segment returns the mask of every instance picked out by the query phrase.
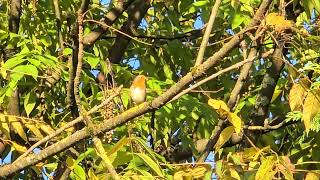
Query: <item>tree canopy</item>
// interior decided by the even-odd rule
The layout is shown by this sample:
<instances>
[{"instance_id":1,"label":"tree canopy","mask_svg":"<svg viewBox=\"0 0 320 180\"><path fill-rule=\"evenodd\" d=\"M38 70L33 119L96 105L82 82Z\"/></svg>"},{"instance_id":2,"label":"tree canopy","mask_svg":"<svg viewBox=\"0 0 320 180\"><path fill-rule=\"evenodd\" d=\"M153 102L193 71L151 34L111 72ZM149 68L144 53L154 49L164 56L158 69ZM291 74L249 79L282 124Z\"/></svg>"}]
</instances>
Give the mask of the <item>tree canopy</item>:
<instances>
[{"instance_id":1,"label":"tree canopy","mask_svg":"<svg viewBox=\"0 0 320 180\"><path fill-rule=\"evenodd\" d=\"M1 157L0 176L9 178L80 179L254 179L320 179L320 139L318 135L320 127L320 1L316 0L142 0L63 0L0 0L0 153ZM139 74L147 77L147 101L137 105L132 102L129 91L133 78Z\"/></svg>"}]
</instances>

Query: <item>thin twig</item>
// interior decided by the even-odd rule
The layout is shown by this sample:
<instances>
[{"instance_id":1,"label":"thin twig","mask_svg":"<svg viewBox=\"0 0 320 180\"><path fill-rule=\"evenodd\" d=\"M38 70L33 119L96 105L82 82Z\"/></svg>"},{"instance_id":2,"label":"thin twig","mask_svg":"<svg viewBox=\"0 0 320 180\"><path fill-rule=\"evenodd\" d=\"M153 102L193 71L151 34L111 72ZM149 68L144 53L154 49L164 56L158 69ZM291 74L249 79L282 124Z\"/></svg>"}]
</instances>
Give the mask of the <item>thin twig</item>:
<instances>
[{"instance_id":1,"label":"thin twig","mask_svg":"<svg viewBox=\"0 0 320 180\"><path fill-rule=\"evenodd\" d=\"M247 59L245 60L235 64L216 73L200 81L188 88L184 90L171 99L169 102L176 100L182 96L186 94L197 87L223 74L234 69L236 69L245 64L254 60L255 57L251 57L253 58Z\"/></svg>"},{"instance_id":2,"label":"thin twig","mask_svg":"<svg viewBox=\"0 0 320 180\"><path fill-rule=\"evenodd\" d=\"M268 125L264 126L246 126L243 128L250 130L273 130L278 129L284 125L285 123L286 125L286 121L283 121L278 124L273 126Z\"/></svg>"},{"instance_id":3,"label":"thin twig","mask_svg":"<svg viewBox=\"0 0 320 180\"><path fill-rule=\"evenodd\" d=\"M138 42L149 46L153 46L152 44L144 42L132 36L117 29L113 27L108 25L105 23L94 20L84 20L84 22L93 22L105 27L112 29L114 31L127 37Z\"/></svg>"},{"instance_id":4,"label":"thin twig","mask_svg":"<svg viewBox=\"0 0 320 180\"><path fill-rule=\"evenodd\" d=\"M218 10L219 6L220 6L221 0L216 0L215 3L215 4L212 9L210 17L208 22L207 25L202 41L200 47L196 60L195 65L196 66L200 65L203 61L203 57L204 57L205 50L207 46L209 39L213 26Z\"/></svg>"}]
</instances>

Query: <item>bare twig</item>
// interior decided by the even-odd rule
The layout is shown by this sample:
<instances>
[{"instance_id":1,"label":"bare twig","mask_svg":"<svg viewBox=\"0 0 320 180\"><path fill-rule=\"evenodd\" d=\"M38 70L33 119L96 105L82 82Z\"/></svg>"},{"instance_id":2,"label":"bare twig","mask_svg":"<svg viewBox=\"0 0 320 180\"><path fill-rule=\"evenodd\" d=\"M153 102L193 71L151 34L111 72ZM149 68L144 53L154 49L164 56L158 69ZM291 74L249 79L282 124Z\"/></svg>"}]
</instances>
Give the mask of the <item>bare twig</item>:
<instances>
[{"instance_id":1,"label":"bare twig","mask_svg":"<svg viewBox=\"0 0 320 180\"><path fill-rule=\"evenodd\" d=\"M195 66L196 66L200 65L203 61L203 57L204 57L205 50L207 46L209 39L213 26L219 6L220 6L221 0L216 0L215 3L215 4L212 9L210 17L208 22L207 25L202 41L200 47L197 58L196 59Z\"/></svg>"},{"instance_id":2,"label":"bare twig","mask_svg":"<svg viewBox=\"0 0 320 180\"><path fill-rule=\"evenodd\" d=\"M109 28L116 32L125 36L140 43L150 46L152 46L152 44L142 41L138 39L133 36L121 31L122 30L119 30L109 25L108 25L105 23L99 21L93 20L84 20L84 22L93 22L98 24L102 26L103 27Z\"/></svg>"},{"instance_id":3,"label":"bare twig","mask_svg":"<svg viewBox=\"0 0 320 180\"><path fill-rule=\"evenodd\" d=\"M171 102L178 99L182 96L186 94L192 90L205 83L225 73L234 69L236 69L247 63L251 62L256 57L252 57L252 58L242 61L233 65L218 72L200 81L188 88L184 90L171 99L170 102Z\"/></svg>"},{"instance_id":4,"label":"bare twig","mask_svg":"<svg viewBox=\"0 0 320 180\"><path fill-rule=\"evenodd\" d=\"M283 121L278 124L273 126L266 124L268 125L262 126L244 126L245 129L252 130L273 130L278 129L287 123L285 122L287 121Z\"/></svg>"}]
</instances>

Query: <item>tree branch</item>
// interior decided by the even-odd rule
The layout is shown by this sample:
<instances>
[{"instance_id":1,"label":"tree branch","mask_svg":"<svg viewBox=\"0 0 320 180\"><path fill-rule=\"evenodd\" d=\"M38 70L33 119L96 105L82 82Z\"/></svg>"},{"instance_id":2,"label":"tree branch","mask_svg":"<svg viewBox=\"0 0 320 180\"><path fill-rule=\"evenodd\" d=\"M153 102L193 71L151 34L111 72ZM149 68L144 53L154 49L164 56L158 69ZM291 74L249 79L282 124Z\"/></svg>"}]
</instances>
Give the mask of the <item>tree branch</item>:
<instances>
[{"instance_id":1,"label":"tree branch","mask_svg":"<svg viewBox=\"0 0 320 180\"><path fill-rule=\"evenodd\" d=\"M126 34L130 35L134 34L142 19L145 15L150 6L150 0L137 0L131 5L130 9L132 9L132 10L129 14L128 20L126 22L122 27L120 31L125 33ZM121 34L118 34L118 35L113 46L109 49L109 61L112 63L119 63L131 39L128 37Z\"/></svg>"},{"instance_id":2,"label":"tree branch","mask_svg":"<svg viewBox=\"0 0 320 180\"><path fill-rule=\"evenodd\" d=\"M242 90L243 86L247 79L249 74L249 72L253 63L253 61L252 61L243 65L242 70L241 68L240 74L234 87L231 93L230 97L228 101L228 105L231 110L234 106L235 106L236 102L241 90ZM257 51L256 47L252 47L250 50L248 57L248 59L256 57Z\"/></svg>"},{"instance_id":3,"label":"tree branch","mask_svg":"<svg viewBox=\"0 0 320 180\"><path fill-rule=\"evenodd\" d=\"M272 97L278 80L280 76L280 73L284 65L284 61L282 58L282 54L283 46L281 45L280 47L276 47L271 58L271 60L272 64L270 68L268 68L266 74L265 74L261 84L261 90L258 96L257 97L255 106L250 118L253 125L263 125L263 124L268 112L270 102Z\"/></svg>"},{"instance_id":4,"label":"tree branch","mask_svg":"<svg viewBox=\"0 0 320 180\"><path fill-rule=\"evenodd\" d=\"M123 1L118 1L116 6L109 12L106 15L104 20L101 21L105 23L110 26L111 26L126 9L135 1L133 0L129 0L125 3L121 2ZM108 30L108 28L103 26L95 30L94 30L85 36L83 42L86 45L91 45L95 43L101 36L104 33Z\"/></svg>"},{"instance_id":5,"label":"tree branch","mask_svg":"<svg viewBox=\"0 0 320 180\"><path fill-rule=\"evenodd\" d=\"M207 25L202 41L200 47L197 58L196 59L195 66L196 66L200 65L203 61L203 59L206 47L207 47L208 42L213 26L218 10L219 6L220 6L221 0L216 0L215 3L215 4L212 9L210 17L208 22Z\"/></svg>"},{"instance_id":6,"label":"tree branch","mask_svg":"<svg viewBox=\"0 0 320 180\"><path fill-rule=\"evenodd\" d=\"M61 17L59 5L59 1L57 0L53 0L54 11L55 13L57 28L57 34L60 45L60 52L63 52L64 47L64 43L62 34L61 29Z\"/></svg>"}]
</instances>

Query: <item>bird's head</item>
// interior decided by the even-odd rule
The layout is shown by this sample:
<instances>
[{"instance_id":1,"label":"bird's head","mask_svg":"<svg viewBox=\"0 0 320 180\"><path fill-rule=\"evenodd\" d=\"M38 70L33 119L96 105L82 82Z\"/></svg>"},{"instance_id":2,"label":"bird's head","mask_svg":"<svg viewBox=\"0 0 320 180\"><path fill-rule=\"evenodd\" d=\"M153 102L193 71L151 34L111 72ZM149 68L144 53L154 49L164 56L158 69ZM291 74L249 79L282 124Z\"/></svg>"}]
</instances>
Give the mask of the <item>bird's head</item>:
<instances>
[{"instance_id":1,"label":"bird's head","mask_svg":"<svg viewBox=\"0 0 320 180\"><path fill-rule=\"evenodd\" d=\"M133 81L132 86L136 88L136 87L141 88L145 88L146 84L147 77L143 75L138 75L138 77L137 75Z\"/></svg>"}]
</instances>

